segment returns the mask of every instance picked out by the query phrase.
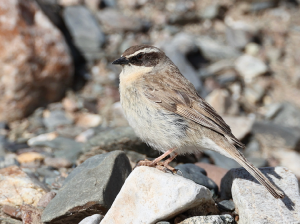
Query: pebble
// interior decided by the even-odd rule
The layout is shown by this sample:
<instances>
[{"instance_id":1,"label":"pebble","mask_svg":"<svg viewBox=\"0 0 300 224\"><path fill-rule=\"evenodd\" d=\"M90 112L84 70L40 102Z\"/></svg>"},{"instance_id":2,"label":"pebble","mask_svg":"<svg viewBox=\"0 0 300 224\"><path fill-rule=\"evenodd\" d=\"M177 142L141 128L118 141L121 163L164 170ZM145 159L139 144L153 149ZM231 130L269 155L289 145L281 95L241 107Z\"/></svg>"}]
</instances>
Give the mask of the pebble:
<instances>
[{"instance_id":1,"label":"pebble","mask_svg":"<svg viewBox=\"0 0 300 224\"><path fill-rule=\"evenodd\" d=\"M17 156L17 161L22 164L25 163L29 163L33 162L40 161L44 160L44 156L42 154L35 152L26 152L24 153L23 153Z\"/></svg>"},{"instance_id":2,"label":"pebble","mask_svg":"<svg viewBox=\"0 0 300 224\"><path fill-rule=\"evenodd\" d=\"M94 214L94 215L84 218L79 224L100 224L100 222L103 218L104 216L98 214Z\"/></svg>"},{"instance_id":3,"label":"pebble","mask_svg":"<svg viewBox=\"0 0 300 224\"><path fill-rule=\"evenodd\" d=\"M53 130L58 127L61 126L65 125L69 125L73 123L73 121L69 116L68 118L64 111L60 110L55 110L50 112L46 111L44 114L44 116L43 120L45 125L48 129L49 130Z\"/></svg>"},{"instance_id":4,"label":"pebble","mask_svg":"<svg viewBox=\"0 0 300 224\"><path fill-rule=\"evenodd\" d=\"M50 192L48 192L42 196L37 204L37 208L38 207L46 208L49 203L56 195L56 193L52 191Z\"/></svg>"},{"instance_id":5,"label":"pebble","mask_svg":"<svg viewBox=\"0 0 300 224\"><path fill-rule=\"evenodd\" d=\"M124 153L120 151L115 151L105 154L93 156L77 167L71 172L65 180L63 185L45 209L42 216L42 222L48 222L55 223L59 220L63 220L67 223L74 223L79 222L88 215L99 214L104 214L111 206L115 198L119 192L125 180L131 171L131 167L128 159ZM72 217L69 217L69 212L72 212Z\"/></svg>"},{"instance_id":6,"label":"pebble","mask_svg":"<svg viewBox=\"0 0 300 224\"><path fill-rule=\"evenodd\" d=\"M211 179L206 176L206 171L202 168L193 164L186 163L188 164L181 164L175 167L175 169L178 169L178 172L176 172L180 175L182 174L183 177L191 180L198 184L206 187L211 190L213 190L214 194L217 195L218 193L218 187Z\"/></svg>"},{"instance_id":7,"label":"pebble","mask_svg":"<svg viewBox=\"0 0 300 224\"><path fill-rule=\"evenodd\" d=\"M216 224L234 224L234 220L233 217L227 214L228 215L220 215L202 216L192 217L185 220L179 223L180 224Z\"/></svg>"},{"instance_id":8,"label":"pebble","mask_svg":"<svg viewBox=\"0 0 300 224\"><path fill-rule=\"evenodd\" d=\"M215 207L209 190L205 187L197 184L192 181L179 176L163 172L154 168L146 167L137 167L127 179L120 192L116 198L111 208L107 213L101 223L102 224L107 224L120 223L124 224L139 223L154 223L160 220L167 220L187 210L197 206L202 206L202 212L204 213L209 211L211 207Z\"/></svg>"},{"instance_id":9,"label":"pebble","mask_svg":"<svg viewBox=\"0 0 300 224\"><path fill-rule=\"evenodd\" d=\"M43 185L39 185L38 181L32 179L23 171L19 167L15 166L9 166L11 167L4 168L0 170L0 190L1 194L0 199L0 205L4 205L19 206L25 204L33 205L36 206L41 197L46 193L42 186Z\"/></svg>"},{"instance_id":10,"label":"pebble","mask_svg":"<svg viewBox=\"0 0 300 224\"><path fill-rule=\"evenodd\" d=\"M258 58L254 57L250 55L242 55L236 60L235 64L235 68L243 77L246 82L246 83L250 83L255 78L266 73L268 71L268 67L267 66L263 61Z\"/></svg>"},{"instance_id":11,"label":"pebble","mask_svg":"<svg viewBox=\"0 0 300 224\"><path fill-rule=\"evenodd\" d=\"M235 210L235 205L233 201L229 200L224 200L218 203L218 208L223 211L229 211L231 212Z\"/></svg>"},{"instance_id":12,"label":"pebble","mask_svg":"<svg viewBox=\"0 0 300 224\"><path fill-rule=\"evenodd\" d=\"M46 166L50 166L56 168L70 168L72 165L72 163L68 160L64 158L57 158L47 157L44 159L44 163Z\"/></svg>"},{"instance_id":13,"label":"pebble","mask_svg":"<svg viewBox=\"0 0 300 224\"><path fill-rule=\"evenodd\" d=\"M285 199L276 199L243 168L230 170L222 180L221 189L221 198L230 198L232 197L239 216L239 224L250 223L264 223L268 224L279 223L297 223L300 219L300 198L298 181L295 175L289 170L283 167L271 167L267 168L260 168L261 171L277 186L285 193Z\"/></svg>"},{"instance_id":14,"label":"pebble","mask_svg":"<svg viewBox=\"0 0 300 224\"><path fill-rule=\"evenodd\" d=\"M78 113L75 121L76 125L87 128L95 127L100 125L102 121L102 120L101 116L97 114L87 113L80 113L79 115Z\"/></svg>"},{"instance_id":15,"label":"pebble","mask_svg":"<svg viewBox=\"0 0 300 224\"><path fill-rule=\"evenodd\" d=\"M52 133L47 133L43 134L30 138L27 142L28 145L31 146L35 146L37 142L50 141L56 138L57 136L58 135L54 132L50 132Z\"/></svg>"}]
</instances>

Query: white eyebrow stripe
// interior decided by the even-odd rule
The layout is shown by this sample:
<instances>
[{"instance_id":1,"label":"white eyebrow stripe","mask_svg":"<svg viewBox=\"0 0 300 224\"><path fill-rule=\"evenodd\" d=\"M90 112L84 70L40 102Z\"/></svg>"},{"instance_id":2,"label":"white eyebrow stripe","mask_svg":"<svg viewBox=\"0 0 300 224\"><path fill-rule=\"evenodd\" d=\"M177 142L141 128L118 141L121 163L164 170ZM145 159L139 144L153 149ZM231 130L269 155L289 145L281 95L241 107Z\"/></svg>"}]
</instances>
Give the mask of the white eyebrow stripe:
<instances>
[{"instance_id":1,"label":"white eyebrow stripe","mask_svg":"<svg viewBox=\"0 0 300 224\"><path fill-rule=\"evenodd\" d=\"M140 53L147 53L160 52L158 49L154 48L145 48L143 49L142 49L138 51L137 51L134 53L130 55L125 56L128 58L138 55Z\"/></svg>"}]
</instances>

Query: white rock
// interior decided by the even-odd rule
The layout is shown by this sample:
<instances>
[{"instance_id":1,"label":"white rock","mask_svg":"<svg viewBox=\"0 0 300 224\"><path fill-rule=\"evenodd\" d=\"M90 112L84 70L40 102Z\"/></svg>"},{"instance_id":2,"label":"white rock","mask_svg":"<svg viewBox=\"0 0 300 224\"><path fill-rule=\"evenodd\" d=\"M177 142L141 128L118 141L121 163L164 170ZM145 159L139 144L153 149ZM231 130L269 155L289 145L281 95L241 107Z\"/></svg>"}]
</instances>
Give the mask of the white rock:
<instances>
[{"instance_id":1,"label":"white rock","mask_svg":"<svg viewBox=\"0 0 300 224\"><path fill-rule=\"evenodd\" d=\"M250 83L254 78L259 76L267 72L268 70L268 68L266 64L261 60L257 58L250 55L243 55L238 58L235 63L235 68L244 78L246 82Z\"/></svg>"},{"instance_id":2,"label":"white rock","mask_svg":"<svg viewBox=\"0 0 300 224\"><path fill-rule=\"evenodd\" d=\"M38 183L33 181L30 177L17 166L9 166L11 167L4 168L0 170L0 205L20 206L24 204L27 204L36 206L38 202L41 198L46 192L42 187L37 185Z\"/></svg>"},{"instance_id":3,"label":"white rock","mask_svg":"<svg viewBox=\"0 0 300 224\"><path fill-rule=\"evenodd\" d=\"M87 217L82 220L79 224L99 224L100 222L103 218L103 216L99 214L95 214L91 216L89 216Z\"/></svg>"},{"instance_id":4,"label":"white rock","mask_svg":"<svg viewBox=\"0 0 300 224\"><path fill-rule=\"evenodd\" d=\"M57 137L57 133L53 132L49 132L51 133L47 133L39 135L29 139L27 142L28 145L30 146L34 146L35 143L45 141L50 141L56 138Z\"/></svg>"},{"instance_id":5,"label":"white rock","mask_svg":"<svg viewBox=\"0 0 300 224\"><path fill-rule=\"evenodd\" d=\"M210 191L206 187L196 184L192 181L184 178L180 176L162 172L154 168L144 167L137 167L126 180L120 192L116 198L112 206L105 216L101 223L102 224L138 224L145 223L150 224L155 223L161 220L167 220L182 212L194 207L203 205L205 209L209 209L209 207L214 206L214 202L211 197Z\"/></svg>"},{"instance_id":6,"label":"white rock","mask_svg":"<svg viewBox=\"0 0 300 224\"><path fill-rule=\"evenodd\" d=\"M222 198L230 197L230 192L239 215L239 224L243 224L262 223L266 224L281 223L298 223L300 219L300 199L298 181L295 175L286 168L282 167L262 168L260 170L277 186L285 193L285 199L276 199L243 168L235 169L230 170L224 177L222 180L221 187L222 190L221 195Z\"/></svg>"},{"instance_id":7,"label":"white rock","mask_svg":"<svg viewBox=\"0 0 300 224\"><path fill-rule=\"evenodd\" d=\"M199 216L193 217L186 219L178 224L229 224L234 223L234 221L233 217L227 214L225 215L220 215L222 216L217 215L205 216Z\"/></svg>"}]
</instances>

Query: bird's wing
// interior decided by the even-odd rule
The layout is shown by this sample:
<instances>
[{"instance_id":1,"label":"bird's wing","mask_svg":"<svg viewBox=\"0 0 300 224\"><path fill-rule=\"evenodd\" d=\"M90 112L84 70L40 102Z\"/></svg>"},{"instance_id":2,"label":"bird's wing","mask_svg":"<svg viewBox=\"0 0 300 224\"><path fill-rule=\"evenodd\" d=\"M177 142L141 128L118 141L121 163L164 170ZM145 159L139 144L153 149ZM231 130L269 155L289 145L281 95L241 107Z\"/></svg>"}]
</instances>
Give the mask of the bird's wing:
<instances>
[{"instance_id":1,"label":"bird's wing","mask_svg":"<svg viewBox=\"0 0 300 224\"><path fill-rule=\"evenodd\" d=\"M181 84L177 82L173 82L171 85L166 82L147 82L143 87L144 94L148 99L167 110L175 113L193 121L222 135L232 140L234 144L244 149L244 146L231 132L230 128L221 117L217 113L205 100L200 97L194 88L192 84L186 82L187 85Z\"/></svg>"}]
</instances>

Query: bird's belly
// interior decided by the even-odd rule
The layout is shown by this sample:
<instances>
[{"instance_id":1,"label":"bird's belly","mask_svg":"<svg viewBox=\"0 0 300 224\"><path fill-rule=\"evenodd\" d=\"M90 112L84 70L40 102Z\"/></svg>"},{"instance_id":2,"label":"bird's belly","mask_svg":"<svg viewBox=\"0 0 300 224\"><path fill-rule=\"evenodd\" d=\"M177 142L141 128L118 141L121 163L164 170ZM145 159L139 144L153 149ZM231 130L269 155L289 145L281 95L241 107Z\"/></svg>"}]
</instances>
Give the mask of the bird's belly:
<instances>
[{"instance_id":1,"label":"bird's belly","mask_svg":"<svg viewBox=\"0 0 300 224\"><path fill-rule=\"evenodd\" d=\"M182 147L185 143L186 135L186 131L188 127L186 122L181 116L165 110L162 107L161 109L150 104L137 105L133 105L140 102L130 102L131 106L127 105L125 107L124 102L121 101L125 115L130 125L135 131L138 136L145 142L154 148L160 151L164 152L171 148L177 148Z\"/></svg>"}]
</instances>

